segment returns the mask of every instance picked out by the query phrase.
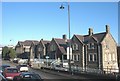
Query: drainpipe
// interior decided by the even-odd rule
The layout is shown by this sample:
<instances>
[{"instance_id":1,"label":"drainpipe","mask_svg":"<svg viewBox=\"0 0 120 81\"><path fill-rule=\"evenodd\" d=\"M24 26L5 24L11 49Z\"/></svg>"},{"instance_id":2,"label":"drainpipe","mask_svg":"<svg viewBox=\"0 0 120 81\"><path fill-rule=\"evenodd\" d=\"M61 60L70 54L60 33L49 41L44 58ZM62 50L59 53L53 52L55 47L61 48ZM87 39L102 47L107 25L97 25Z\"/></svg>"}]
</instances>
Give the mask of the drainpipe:
<instances>
[{"instance_id":1,"label":"drainpipe","mask_svg":"<svg viewBox=\"0 0 120 81\"><path fill-rule=\"evenodd\" d=\"M85 56L86 60L85 63L86 63L85 67L86 65L85 70L86 72L87 70L87 60L88 62L87 55L88 57L87 52L87 43L85 46L85 52L86 58Z\"/></svg>"},{"instance_id":2,"label":"drainpipe","mask_svg":"<svg viewBox=\"0 0 120 81\"><path fill-rule=\"evenodd\" d=\"M84 54L85 56L84 51L84 44L83 46L82 51L83 57L82 55L83 61L82 59L83 67L83 71L85 71L85 61Z\"/></svg>"},{"instance_id":3,"label":"drainpipe","mask_svg":"<svg viewBox=\"0 0 120 81\"><path fill-rule=\"evenodd\" d=\"M100 58L101 60L100 53L100 45L98 43L98 66L100 71L101 69L101 65Z\"/></svg>"}]
</instances>

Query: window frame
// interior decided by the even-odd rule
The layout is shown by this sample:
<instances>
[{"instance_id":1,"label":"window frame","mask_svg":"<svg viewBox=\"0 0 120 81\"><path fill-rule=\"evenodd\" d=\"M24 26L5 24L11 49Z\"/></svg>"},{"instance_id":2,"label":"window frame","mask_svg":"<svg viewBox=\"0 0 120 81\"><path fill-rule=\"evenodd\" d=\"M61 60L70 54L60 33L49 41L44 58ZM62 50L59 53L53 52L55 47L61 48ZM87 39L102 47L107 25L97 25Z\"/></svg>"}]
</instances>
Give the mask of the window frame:
<instances>
[{"instance_id":1,"label":"window frame","mask_svg":"<svg viewBox=\"0 0 120 81\"><path fill-rule=\"evenodd\" d=\"M97 62L97 53L89 53L89 62Z\"/></svg>"}]
</instances>

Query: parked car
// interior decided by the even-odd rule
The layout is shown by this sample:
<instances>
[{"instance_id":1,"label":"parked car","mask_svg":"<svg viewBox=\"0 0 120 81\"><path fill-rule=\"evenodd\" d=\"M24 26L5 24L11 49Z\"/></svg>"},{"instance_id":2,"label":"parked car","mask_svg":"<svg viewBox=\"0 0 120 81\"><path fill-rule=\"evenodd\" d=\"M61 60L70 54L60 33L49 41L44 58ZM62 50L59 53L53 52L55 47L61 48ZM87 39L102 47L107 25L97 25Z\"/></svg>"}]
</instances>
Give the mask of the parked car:
<instances>
[{"instance_id":1,"label":"parked car","mask_svg":"<svg viewBox=\"0 0 120 81\"><path fill-rule=\"evenodd\" d=\"M0 81L7 81L7 80L0 72Z\"/></svg>"},{"instance_id":2,"label":"parked car","mask_svg":"<svg viewBox=\"0 0 120 81\"><path fill-rule=\"evenodd\" d=\"M116 81L120 81L120 74L118 72L116 75Z\"/></svg>"},{"instance_id":3,"label":"parked car","mask_svg":"<svg viewBox=\"0 0 120 81\"><path fill-rule=\"evenodd\" d=\"M9 67L5 68L5 70L3 72L4 77L9 80L12 80L15 76L19 76L20 74L20 73L17 68L13 67Z\"/></svg>"},{"instance_id":4,"label":"parked car","mask_svg":"<svg viewBox=\"0 0 120 81\"><path fill-rule=\"evenodd\" d=\"M14 63L18 63L18 59L16 58L14 58L13 61Z\"/></svg>"},{"instance_id":5,"label":"parked car","mask_svg":"<svg viewBox=\"0 0 120 81\"><path fill-rule=\"evenodd\" d=\"M55 65L54 69L60 71L68 71L70 69L60 66L62 65Z\"/></svg>"},{"instance_id":6,"label":"parked car","mask_svg":"<svg viewBox=\"0 0 120 81\"><path fill-rule=\"evenodd\" d=\"M18 64L27 64L28 63L28 59L19 59L18 62Z\"/></svg>"},{"instance_id":7,"label":"parked car","mask_svg":"<svg viewBox=\"0 0 120 81\"><path fill-rule=\"evenodd\" d=\"M30 81L28 80L33 81L42 81L41 77L39 76L41 75L31 72L22 72L20 75L13 78L13 81L24 81L22 80L26 81Z\"/></svg>"},{"instance_id":8,"label":"parked car","mask_svg":"<svg viewBox=\"0 0 120 81\"><path fill-rule=\"evenodd\" d=\"M5 69L6 68L11 66L8 64L2 64L4 65L0 66L1 69L0 70L1 74Z\"/></svg>"},{"instance_id":9,"label":"parked car","mask_svg":"<svg viewBox=\"0 0 120 81\"><path fill-rule=\"evenodd\" d=\"M28 70L29 70L27 65L25 64L20 64L22 65L18 65L17 67L20 72L28 72Z\"/></svg>"}]
</instances>

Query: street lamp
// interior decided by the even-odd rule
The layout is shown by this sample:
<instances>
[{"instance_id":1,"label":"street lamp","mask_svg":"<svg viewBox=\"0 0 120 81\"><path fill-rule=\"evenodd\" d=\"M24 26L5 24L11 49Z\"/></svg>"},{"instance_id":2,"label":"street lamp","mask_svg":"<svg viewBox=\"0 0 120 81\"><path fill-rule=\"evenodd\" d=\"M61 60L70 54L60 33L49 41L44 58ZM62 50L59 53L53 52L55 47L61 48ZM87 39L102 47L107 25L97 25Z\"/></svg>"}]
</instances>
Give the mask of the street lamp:
<instances>
[{"instance_id":1,"label":"street lamp","mask_svg":"<svg viewBox=\"0 0 120 81\"><path fill-rule=\"evenodd\" d=\"M70 39L70 4L69 1L67 5L68 9L68 26L69 38L69 72L71 72L71 66L70 59L71 61L70 54L70 50L71 46ZM63 3L60 7L60 9L64 9Z\"/></svg>"}]
</instances>

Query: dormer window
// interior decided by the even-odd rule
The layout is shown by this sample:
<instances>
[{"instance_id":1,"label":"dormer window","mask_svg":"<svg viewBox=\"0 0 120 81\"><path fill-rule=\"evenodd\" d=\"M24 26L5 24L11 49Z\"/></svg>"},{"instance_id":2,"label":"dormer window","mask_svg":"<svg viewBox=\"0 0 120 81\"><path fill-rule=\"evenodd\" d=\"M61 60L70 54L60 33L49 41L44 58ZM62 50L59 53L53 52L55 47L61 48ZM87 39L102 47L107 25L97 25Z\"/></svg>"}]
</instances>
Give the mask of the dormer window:
<instances>
[{"instance_id":1,"label":"dormer window","mask_svg":"<svg viewBox=\"0 0 120 81\"><path fill-rule=\"evenodd\" d=\"M95 46L94 43L89 43L88 45L88 49L94 49Z\"/></svg>"},{"instance_id":2,"label":"dormer window","mask_svg":"<svg viewBox=\"0 0 120 81\"><path fill-rule=\"evenodd\" d=\"M39 46L38 51L42 51L42 48L40 47Z\"/></svg>"},{"instance_id":3,"label":"dormer window","mask_svg":"<svg viewBox=\"0 0 120 81\"><path fill-rule=\"evenodd\" d=\"M72 48L74 49L72 50L78 50L78 44L74 43Z\"/></svg>"},{"instance_id":4,"label":"dormer window","mask_svg":"<svg viewBox=\"0 0 120 81\"><path fill-rule=\"evenodd\" d=\"M51 45L50 49L51 51L55 51L56 49L54 45Z\"/></svg>"}]
</instances>

